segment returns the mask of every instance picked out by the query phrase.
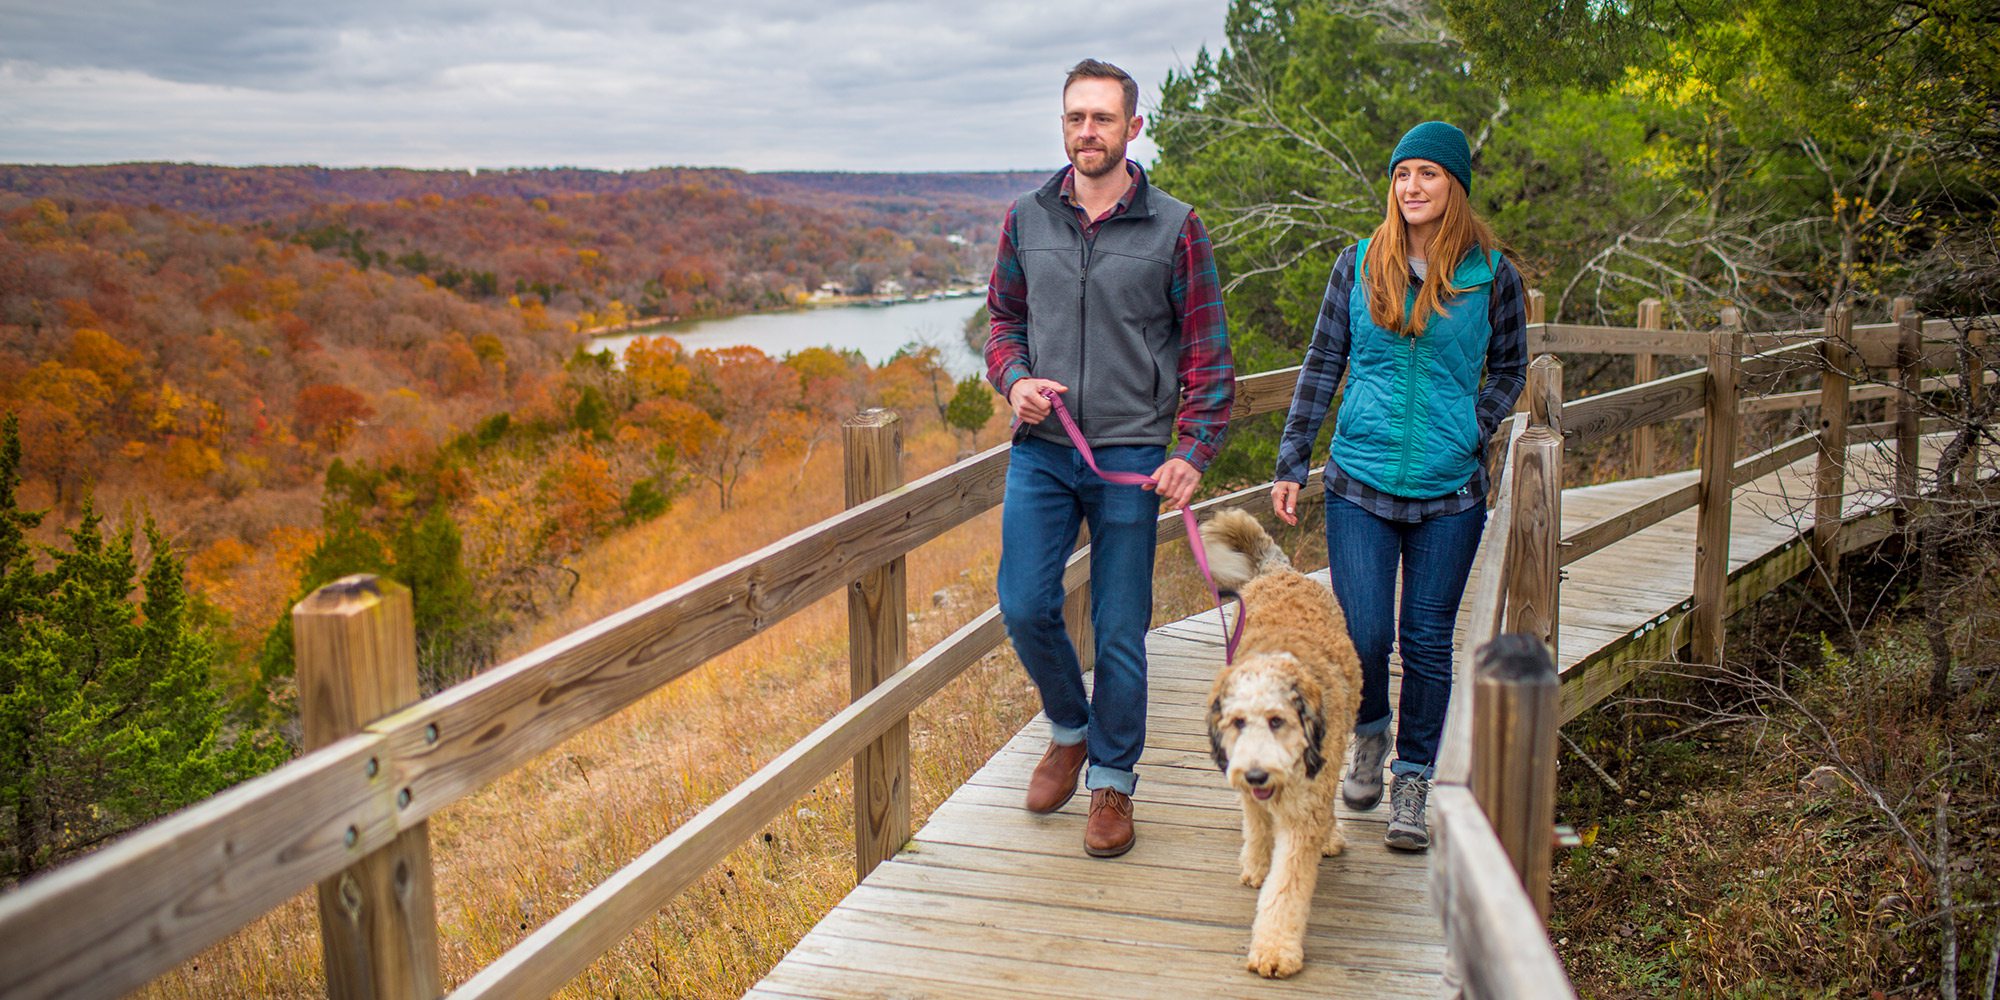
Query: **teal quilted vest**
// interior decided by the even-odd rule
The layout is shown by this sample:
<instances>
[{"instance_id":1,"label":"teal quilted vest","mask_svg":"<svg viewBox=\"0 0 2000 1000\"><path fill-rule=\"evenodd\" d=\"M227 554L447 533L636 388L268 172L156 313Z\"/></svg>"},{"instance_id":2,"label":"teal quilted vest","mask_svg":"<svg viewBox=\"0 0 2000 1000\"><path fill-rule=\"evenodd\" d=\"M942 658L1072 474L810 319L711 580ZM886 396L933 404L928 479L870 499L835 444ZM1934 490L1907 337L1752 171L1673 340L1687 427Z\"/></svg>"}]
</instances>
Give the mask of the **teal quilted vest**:
<instances>
[{"instance_id":1,"label":"teal quilted vest","mask_svg":"<svg viewBox=\"0 0 2000 1000\"><path fill-rule=\"evenodd\" d=\"M1498 254L1470 253L1453 274L1453 284L1461 289L1414 339L1378 327L1370 317L1366 295L1365 266L1368 241L1363 239L1357 251L1356 277L1349 298L1349 345L1346 381L1329 456L1350 476L1386 494L1421 499L1446 495L1467 486L1480 458L1476 408L1490 336L1489 301ZM1409 290L1405 310L1413 309L1417 290Z\"/></svg>"}]
</instances>

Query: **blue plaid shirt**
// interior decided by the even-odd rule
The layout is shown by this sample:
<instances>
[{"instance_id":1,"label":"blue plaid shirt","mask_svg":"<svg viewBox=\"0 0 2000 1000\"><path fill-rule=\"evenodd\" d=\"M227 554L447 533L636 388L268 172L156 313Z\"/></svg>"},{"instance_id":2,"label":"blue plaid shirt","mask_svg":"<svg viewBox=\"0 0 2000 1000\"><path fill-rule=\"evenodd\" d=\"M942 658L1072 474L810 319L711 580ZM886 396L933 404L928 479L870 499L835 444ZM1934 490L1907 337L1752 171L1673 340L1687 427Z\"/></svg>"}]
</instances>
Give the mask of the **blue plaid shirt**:
<instances>
[{"instance_id":1,"label":"blue plaid shirt","mask_svg":"<svg viewBox=\"0 0 2000 1000\"><path fill-rule=\"evenodd\" d=\"M1350 246L1334 265L1285 424L1274 480L1304 483L1309 467L1313 443L1334 401L1346 368L1349 343L1348 305L1356 274L1356 247ZM1486 363L1486 378L1475 406L1481 439L1489 438L1512 410L1525 385L1527 354L1525 296L1518 270L1503 256L1496 270L1489 300L1490 337ZM1483 504L1489 485L1485 464L1480 462L1468 483L1453 493L1431 498L1407 498L1384 493L1350 477L1330 460L1324 475L1326 495L1344 499L1383 519L1412 523L1467 510ZM1412 274L1413 287L1421 287L1421 280Z\"/></svg>"}]
</instances>

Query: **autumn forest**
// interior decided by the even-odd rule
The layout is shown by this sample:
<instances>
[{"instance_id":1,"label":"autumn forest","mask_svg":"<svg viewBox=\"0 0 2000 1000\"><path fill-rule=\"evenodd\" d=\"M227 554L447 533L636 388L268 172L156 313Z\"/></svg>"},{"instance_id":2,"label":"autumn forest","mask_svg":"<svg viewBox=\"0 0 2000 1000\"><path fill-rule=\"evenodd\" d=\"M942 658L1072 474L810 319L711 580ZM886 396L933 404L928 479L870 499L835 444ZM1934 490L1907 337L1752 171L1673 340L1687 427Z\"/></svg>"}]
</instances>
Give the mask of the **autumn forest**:
<instances>
[{"instance_id":1,"label":"autumn forest","mask_svg":"<svg viewBox=\"0 0 2000 1000\"><path fill-rule=\"evenodd\" d=\"M296 742L288 607L311 588L352 572L380 572L413 586L425 687L433 690L489 665L511 637L566 602L579 584L578 558L613 529L658 516L695 490L727 510L741 476L763 463L804 463L837 434L840 418L871 404L972 431L993 416L991 393L975 380L957 384L926 348L873 367L858 355L817 348L777 360L750 348L689 352L667 337L640 338L619 358L587 349L589 329L798 306L825 282L864 292L888 279L917 292L983 279L1004 200L1034 182L1027 174L898 175L753 174L724 170L446 172L130 164L104 167L0 167L0 661L7 694L0 709L0 884L27 876L136 824L289 757Z\"/></svg>"}]
</instances>

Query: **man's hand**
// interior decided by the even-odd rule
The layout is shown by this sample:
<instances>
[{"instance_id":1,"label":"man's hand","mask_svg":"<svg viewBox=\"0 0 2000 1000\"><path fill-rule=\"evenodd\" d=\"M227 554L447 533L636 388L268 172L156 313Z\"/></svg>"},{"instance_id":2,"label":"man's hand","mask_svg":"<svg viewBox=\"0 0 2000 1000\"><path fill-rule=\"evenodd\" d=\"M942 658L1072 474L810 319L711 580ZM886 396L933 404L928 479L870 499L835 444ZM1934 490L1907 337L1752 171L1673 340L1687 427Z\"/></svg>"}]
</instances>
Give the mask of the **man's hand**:
<instances>
[{"instance_id":1,"label":"man's hand","mask_svg":"<svg viewBox=\"0 0 2000 1000\"><path fill-rule=\"evenodd\" d=\"M1144 487L1159 493L1169 512L1188 505L1202 476L1189 462L1180 458L1170 458L1152 474L1158 485Z\"/></svg>"},{"instance_id":2,"label":"man's hand","mask_svg":"<svg viewBox=\"0 0 2000 1000\"><path fill-rule=\"evenodd\" d=\"M1273 512L1288 525L1297 525L1296 504L1302 484L1288 481L1276 481L1272 493Z\"/></svg>"},{"instance_id":3,"label":"man's hand","mask_svg":"<svg viewBox=\"0 0 2000 1000\"><path fill-rule=\"evenodd\" d=\"M1051 404L1042 394L1043 389L1051 389L1057 393L1067 392L1067 387L1053 380L1033 377L1023 377L1014 383L1008 394L1008 401L1018 419L1029 425L1038 424L1049 416L1052 410Z\"/></svg>"}]
</instances>

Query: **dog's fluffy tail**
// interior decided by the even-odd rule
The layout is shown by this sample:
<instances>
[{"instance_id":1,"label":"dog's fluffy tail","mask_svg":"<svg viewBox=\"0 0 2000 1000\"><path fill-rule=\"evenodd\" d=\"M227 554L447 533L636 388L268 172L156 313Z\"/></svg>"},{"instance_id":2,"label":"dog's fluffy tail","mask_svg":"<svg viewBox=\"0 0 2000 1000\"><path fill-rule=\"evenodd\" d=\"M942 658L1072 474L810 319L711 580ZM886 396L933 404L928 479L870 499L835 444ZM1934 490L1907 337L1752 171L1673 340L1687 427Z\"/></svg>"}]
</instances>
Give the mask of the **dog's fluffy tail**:
<instances>
[{"instance_id":1,"label":"dog's fluffy tail","mask_svg":"<svg viewBox=\"0 0 2000 1000\"><path fill-rule=\"evenodd\" d=\"M1217 588L1233 592L1260 574L1290 568L1289 560L1253 515L1240 510L1228 510L1215 515L1199 528Z\"/></svg>"}]
</instances>

